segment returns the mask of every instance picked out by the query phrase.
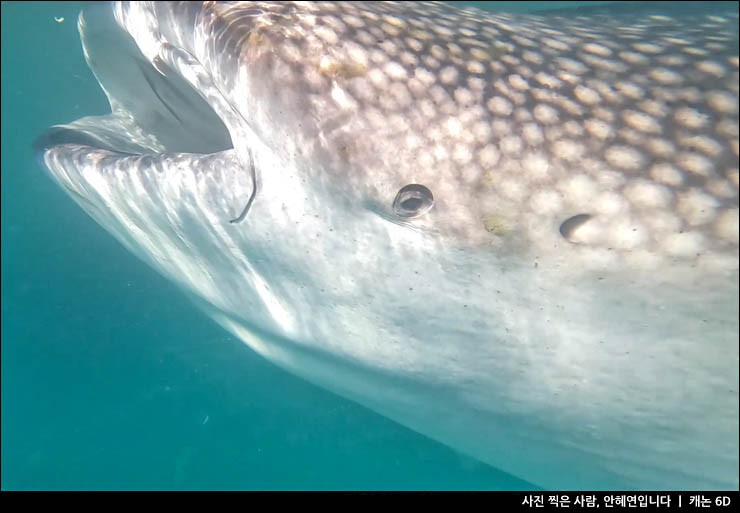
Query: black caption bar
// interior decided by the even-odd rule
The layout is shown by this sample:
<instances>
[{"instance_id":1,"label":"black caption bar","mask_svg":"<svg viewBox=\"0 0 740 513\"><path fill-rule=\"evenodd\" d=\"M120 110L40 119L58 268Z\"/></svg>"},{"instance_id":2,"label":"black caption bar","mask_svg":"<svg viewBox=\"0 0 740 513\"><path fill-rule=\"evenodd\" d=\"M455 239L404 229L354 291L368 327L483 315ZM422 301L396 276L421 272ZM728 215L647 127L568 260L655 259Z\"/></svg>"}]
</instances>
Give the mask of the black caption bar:
<instances>
[{"instance_id":1,"label":"black caption bar","mask_svg":"<svg viewBox=\"0 0 740 513\"><path fill-rule=\"evenodd\" d=\"M654 509L677 508L693 510L697 509L715 509L719 510L736 509L738 501L738 492L524 492L519 494L520 501L517 505L512 503L514 498L511 493L507 493L506 502L514 506L524 507L526 509L564 509L568 508L589 509L602 508L607 510L620 509Z\"/></svg>"}]
</instances>

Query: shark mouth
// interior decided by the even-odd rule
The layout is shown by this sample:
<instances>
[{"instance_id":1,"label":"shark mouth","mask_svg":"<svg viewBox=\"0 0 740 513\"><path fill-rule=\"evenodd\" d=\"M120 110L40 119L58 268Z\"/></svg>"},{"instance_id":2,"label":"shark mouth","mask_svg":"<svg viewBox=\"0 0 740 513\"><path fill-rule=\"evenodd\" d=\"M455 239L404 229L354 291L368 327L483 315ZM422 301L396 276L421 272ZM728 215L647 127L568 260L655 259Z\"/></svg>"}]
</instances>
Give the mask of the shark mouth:
<instances>
[{"instance_id":1,"label":"shark mouth","mask_svg":"<svg viewBox=\"0 0 740 513\"><path fill-rule=\"evenodd\" d=\"M161 54L150 60L142 52L133 38L116 21L109 3L91 5L80 14L78 26L86 61L108 98L111 110L109 115L85 117L68 124L52 126L34 142L34 150L44 160L61 156L67 160L71 152L80 155L103 154L109 159L143 156L153 159L159 167L167 167L167 156L186 153L192 162L211 161L209 157L217 155L219 164L247 168L251 179L251 193L237 207L229 222L238 223L245 218L256 195L257 185L253 159L250 151L241 159L235 154L230 131L211 103L217 104L219 111L231 120L245 121L220 92L194 57L166 43L161 45ZM79 193L62 183L75 198L86 203ZM188 82L181 73L185 68L189 73L195 68L196 72L187 74L194 82ZM208 96L208 102L201 93Z\"/></svg>"},{"instance_id":2,"label":"shark mouth","mask_svg":"<svg viewBox=\"0 0 740 513\"><path fill-rule=\"evenodd\" d=\"M128 155L151 155L181 153L206 155L233 149L230 132L220 117L198 91L164 60L156 58L153 64L143 55L133 38L117 24L109 4L91 5L81 13L78 22L85 59L109 99L111 113L107 115L86 117L71 123L50 128L35 141L34 146L38 152L60 145L78 145ZM217 93L215 88L208 93Z\"/></svg>"}]
</instances>

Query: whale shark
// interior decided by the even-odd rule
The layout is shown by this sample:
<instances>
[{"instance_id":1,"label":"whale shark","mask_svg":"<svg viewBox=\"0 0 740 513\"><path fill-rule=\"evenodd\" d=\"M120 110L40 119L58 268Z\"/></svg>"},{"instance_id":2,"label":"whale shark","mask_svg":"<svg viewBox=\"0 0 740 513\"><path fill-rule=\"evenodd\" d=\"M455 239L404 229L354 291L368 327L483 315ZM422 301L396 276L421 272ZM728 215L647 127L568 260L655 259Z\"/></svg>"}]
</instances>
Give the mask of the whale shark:
<instances>
[{"instance_id":1,"label":"whale shark","mask_svg":"<svg viewBox=\"0 0 740 513\"><path fill-rule=\"evenodd\" d=\"M84 210L134 254L175 283L215 321L274 364L470 456L547 489L738 489L738 6L734 3L669 6L641 3L571 12L507 14L436 2L205 2L116 2L86 7L78 21L84 56L109 101L111 112L51 127L35 143L47 173Z\"/></svg>"}]
</instances>

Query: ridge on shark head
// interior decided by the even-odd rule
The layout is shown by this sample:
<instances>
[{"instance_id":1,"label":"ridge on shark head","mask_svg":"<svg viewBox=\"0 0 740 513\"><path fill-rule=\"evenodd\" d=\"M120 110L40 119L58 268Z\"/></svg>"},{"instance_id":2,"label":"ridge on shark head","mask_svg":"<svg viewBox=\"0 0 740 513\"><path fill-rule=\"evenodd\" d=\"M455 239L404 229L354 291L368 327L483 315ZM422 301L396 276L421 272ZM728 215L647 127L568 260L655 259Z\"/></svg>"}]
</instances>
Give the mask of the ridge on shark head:
<instances>
[{"instance_id":1,"label":"ridge on shark head","mask_svg":"<svg viewBox=\"0 0 740 513\"><path fill-rule=\"evenodd\" d=\"M274 363L450 446L540 486L564 489L737 489L738 483L738 32L736 3L710 4L668 12L651 3L615 16L591 9L575 15L507 15L436 3L392 2L117 2L85 10L78 21L86 59L109 99L112 113L51 128L36 144L48 172L76 202L132 252L186 290L216 321Z\"/></svg>"}]
</instances>

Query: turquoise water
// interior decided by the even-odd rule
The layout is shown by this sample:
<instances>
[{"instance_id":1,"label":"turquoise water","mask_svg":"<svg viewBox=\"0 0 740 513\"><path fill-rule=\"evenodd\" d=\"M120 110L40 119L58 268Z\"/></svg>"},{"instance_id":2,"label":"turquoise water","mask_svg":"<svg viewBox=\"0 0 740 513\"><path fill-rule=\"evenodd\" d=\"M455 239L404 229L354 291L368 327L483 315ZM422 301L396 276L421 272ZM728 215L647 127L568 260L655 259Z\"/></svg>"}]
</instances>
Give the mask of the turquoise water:
<instances>
[{"instance_id":1,"label":"turquoise water","mask_svg":"<svg viewBox=\"0 0 740 513\"><path fill-rule=\"evenodd\" d=\"M179 290L130 254L88 217L43 172L31 152L31 140L50 125L108 111L106 99L83 61L75 21L82 2L2 3L2 489L532 489L532 485L466 457L355 404L309 384L269 364L198 311ZM553 2L484 2L514 10L553 7Z\"/></svg>"}]
</instances>

